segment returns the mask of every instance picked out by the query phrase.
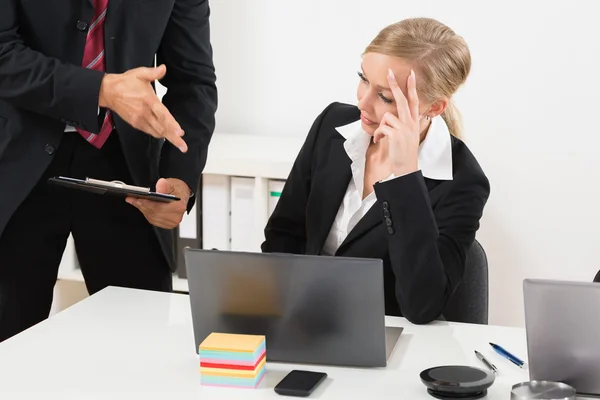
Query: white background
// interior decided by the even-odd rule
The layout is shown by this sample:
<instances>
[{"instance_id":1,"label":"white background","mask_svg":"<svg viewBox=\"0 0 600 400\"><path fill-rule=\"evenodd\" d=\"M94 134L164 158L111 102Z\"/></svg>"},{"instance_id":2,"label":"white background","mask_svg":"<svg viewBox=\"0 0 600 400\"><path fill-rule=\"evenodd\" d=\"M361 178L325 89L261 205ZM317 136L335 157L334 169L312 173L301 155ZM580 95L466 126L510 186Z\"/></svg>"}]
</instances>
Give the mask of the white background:
<instances>
[{"instance_id":1,"label":"white background","mask_svg":"<svg viewBox=\"0 0 600 400\"><path fill-rule=\"evenodd\" d=\"M600 268L600 211L597 205L600 179L599 130L596 118L600 101L598 3L591 1L508 1L496 2L449 0L411 1L305 0L301 2L285 0L212 0L211 24L219 97L216 132L304 136L318 113L333 100L355 103L356 75L363 49L377 32L386 25L406 17L429 16L446 23L465 38L471 48L473 63L471 77L455 98L463 115L468 145L478 158L491 182L492 191L478 236L487 251L490 264L490 323L523 326L522 281L526 276L590 281Z\"/></svg>"}]
</instances>

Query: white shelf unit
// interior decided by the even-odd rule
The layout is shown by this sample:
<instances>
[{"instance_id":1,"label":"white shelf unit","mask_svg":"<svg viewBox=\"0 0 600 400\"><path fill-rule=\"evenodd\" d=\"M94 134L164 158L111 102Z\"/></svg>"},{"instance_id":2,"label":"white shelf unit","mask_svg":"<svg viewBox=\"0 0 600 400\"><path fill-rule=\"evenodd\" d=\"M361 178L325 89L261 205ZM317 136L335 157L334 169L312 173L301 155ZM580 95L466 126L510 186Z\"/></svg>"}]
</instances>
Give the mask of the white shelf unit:
<instances>
[{"instance_id":1,"label":"white shelf unit","mask_svg":"<svg viewBox=\"0 0 600 400\"><path fill-rule=\"evenodd\" d=\"M263 235L263 230L269 215L269 181L274 180L286 180L304 141L304 137L273 136L238 134L215 133L210 143L207 160L203 175L209 175L234 178L239 177L253 179L254 190L253 205L253 226L249 227L255 240L254 247L262 241ZM79 269L72 239L70 238L61 263L58 276L59 280L83 282L83 277ZM184 292L188 292L187 280L173 276L173 290Z\"/></svg>"}]
</instances>

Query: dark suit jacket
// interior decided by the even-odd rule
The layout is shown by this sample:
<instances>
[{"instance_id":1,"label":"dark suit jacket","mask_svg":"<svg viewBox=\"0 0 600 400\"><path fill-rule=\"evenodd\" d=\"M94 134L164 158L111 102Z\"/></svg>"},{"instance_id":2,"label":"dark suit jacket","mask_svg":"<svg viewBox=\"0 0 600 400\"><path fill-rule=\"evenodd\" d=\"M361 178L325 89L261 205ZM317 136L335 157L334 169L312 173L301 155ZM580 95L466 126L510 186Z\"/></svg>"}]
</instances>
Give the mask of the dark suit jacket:
<instances>
[{"instance_id":1,"label":"dark suit jacket","mask_svg":"<svg viewBox=\"0 0 600 400\"><path fill-rule=\"evenodd\" d=\"M99 132L98 99L102 73L81 68L87 29L93 15L93 0L3 0L0 13L0 189L0 236L11 216L47 168L67 124L93 132ZM152 188L160 177L180 178L196 191L206 160L207 147L214 128L214 115L217 105L217 95L209 32L209 0L109 0L105 29L106 72L118 73L141 66L153 66L156 54L158 64L167 64L167 75L161 82L169 90L162 100L184 130L189 150L185 155L168 142L160 141L137 131L115 115L116 128L135 184ZM173 268L172 232L156 228L162 246ZM188 209L194 204L191 198Z\"/></svg>"},{"instance_id":2,"label":"dark suit jacket","mask_svg":"<svg viewBox=\"0 0 600 400\"><path fill-rule=\"evenodd\" d=\"M336 256L373 258L382 259L384 263L385 309L387 315L402 316L415 323L427 323L441 316L446 305L462 277L467 253L473 243L482 213L490 191L488 180L473 155L462 141L452 137L453 180L439 181L424 178L420 171L374 185L377 202L358 223L338 249ZM343 146L344 138L334 128L359 120L360 112L355 106L333 103L315 121L296 160L277 205L265 229L266 239L262 246L264 252L304 253L314 255L322 254L322 247L328 235L351 178L350 160Z\"/></svg>"}]
</instances>

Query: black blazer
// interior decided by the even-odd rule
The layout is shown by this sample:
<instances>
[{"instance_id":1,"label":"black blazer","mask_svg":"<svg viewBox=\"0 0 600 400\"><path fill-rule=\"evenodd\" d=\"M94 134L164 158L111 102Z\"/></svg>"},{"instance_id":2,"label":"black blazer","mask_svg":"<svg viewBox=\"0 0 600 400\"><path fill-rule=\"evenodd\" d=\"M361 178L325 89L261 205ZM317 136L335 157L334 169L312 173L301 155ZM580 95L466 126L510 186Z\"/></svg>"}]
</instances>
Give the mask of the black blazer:
<instances>
[{"instance_id":1,"label":"black blazer","mask_svg":"<svg viewBox=\"0 0 600 400\"><path fill-rule=\"evenodd\" d=\"M102 73L81 68L87 30L93 16L93 0L3 0L0 13L0 189L0 235L14 212L43 174L60 142L66 123L95 133L99 131L98 97ZM215 126L214 115L217 105L217 95L209 32L209 0L109 0L105 28L106 72L118 73L141 66L153 66L155 55L159 64L167 64L167 74L161 83L169 89L163 101L185 131L185 139L189 149L185 155L168 142L160 141L137 131L115 115L116 127L135 185L154 187L159 177L180 178L196 191L206 160L207 147ZM156 228L160 241L173 268L172 232ZM195 199L190 199L189 210Z\"/></svg>"},{"instance_id":2,"label":"black blazer","mask_svg":"<svg viewBox=\"0 0 600 400\"><path fill-rule=\"evenodd\" d=\"M385 309L387 315L403 316L414 323L427 323L440 317L448 301L462 278L467 253L473 243L490 189L488 180L473 155L462 141L452 137L453 180L440 181L424 178L420 171L375 185L377 202L358 223L338 249L335 256L377 258L384 261ZM261 247L264 252L301 253L315 255L322 254L322 249L345 193L351 177L350 161L343 146L345 140L334 128L359 120L360 111L355 106L333 103L316 119L294 164L277 205L265 229L266 239Z\"/></svg>"}]
</instances>

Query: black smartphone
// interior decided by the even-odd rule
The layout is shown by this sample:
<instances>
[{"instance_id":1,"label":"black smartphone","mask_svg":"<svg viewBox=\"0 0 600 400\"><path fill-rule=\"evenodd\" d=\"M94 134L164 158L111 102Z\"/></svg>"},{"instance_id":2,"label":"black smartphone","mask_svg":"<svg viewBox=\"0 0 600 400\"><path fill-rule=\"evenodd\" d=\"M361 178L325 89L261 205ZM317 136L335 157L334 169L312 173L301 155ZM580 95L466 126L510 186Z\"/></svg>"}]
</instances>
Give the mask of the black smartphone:
<instances>
[{"instance_id":1,"label":"black smartphone","mask_svg":"<svg viewBox=\"0 0 600 400\"><path fill-rule=\"evenodd\" d=\"M275 392L281 395L301 397L308 397L320 383L327 377L327 373L299 370L293 370L274 387Z\"/></svg>"}]
</instances>

